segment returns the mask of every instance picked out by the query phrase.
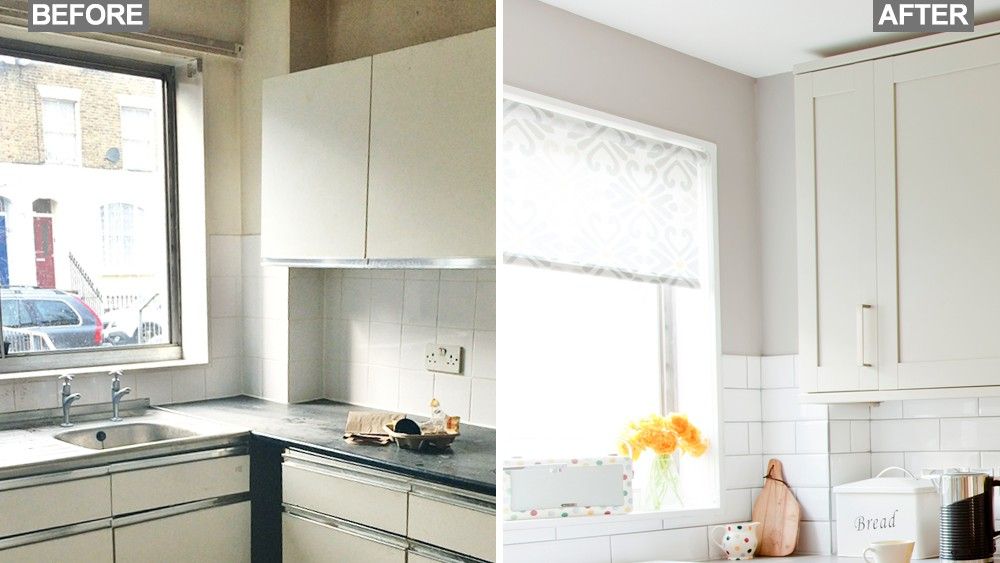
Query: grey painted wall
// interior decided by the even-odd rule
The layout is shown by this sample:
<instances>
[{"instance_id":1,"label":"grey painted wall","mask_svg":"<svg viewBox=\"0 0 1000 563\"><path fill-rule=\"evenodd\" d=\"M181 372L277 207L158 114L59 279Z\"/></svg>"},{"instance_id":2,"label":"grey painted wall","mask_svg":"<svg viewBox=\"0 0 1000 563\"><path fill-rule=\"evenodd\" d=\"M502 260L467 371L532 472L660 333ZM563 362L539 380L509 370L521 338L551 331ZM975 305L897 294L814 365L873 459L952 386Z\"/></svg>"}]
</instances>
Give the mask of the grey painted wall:
<instances>
[{"instance_id":1,"label":"grey painted wall","mask_svg":"<svg viewBox=\"0 0 1000 563\"><path fill-rule=\"evenodd\" d=\"M723 353L759 355L762 343L760 242L755 143L755 96L753 79L533 0L507 0L504 4L503 80L506 84L717 143L718 150L719 217L722 335Z\"/></svg>"}]
</instances>

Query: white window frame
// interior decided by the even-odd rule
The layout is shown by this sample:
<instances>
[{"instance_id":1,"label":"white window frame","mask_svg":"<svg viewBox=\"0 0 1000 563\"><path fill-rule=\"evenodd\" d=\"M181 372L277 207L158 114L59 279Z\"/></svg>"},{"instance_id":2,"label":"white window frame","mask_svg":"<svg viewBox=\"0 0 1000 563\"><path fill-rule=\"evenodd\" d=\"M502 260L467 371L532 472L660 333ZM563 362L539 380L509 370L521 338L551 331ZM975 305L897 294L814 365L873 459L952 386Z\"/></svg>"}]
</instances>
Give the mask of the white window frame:
<instances>
[{"instance_id":1,"label":"white window frame","mask_svg":"<svg viewBox=\"0 0 1000 563\"><path fill-rule=\"evenodd\" d=\"M69 49L97 58L114 57L169 66L175 69L175 96L176 110L173 116L176 132L175 163L177 224L179 228L177 246L180 258L179 287L184 288L179 313L182 342L157 348L161 352L137 359L132 350L71 352L81 358L79 365L65 366L51 361L55 356L10 356L0 361L0 381L45 378L71 371L78 374L106 372L110 369L155 369L179 366L205 365L209 362L207 293L208 285L206 248L207 244L205 158L204 78L199 62L189 56L103 42L65 34L39 34L16 28L0 26L0 39L21 42L28 49L50 50Z\"/></svg>"},{"instance_id":2,"label":"white window frame","mask_svg":"<svg viewBox=\"0 0 1000 563\"><path fill-rule=\"evenodd\" d=\"M157 115L156 109L153 105L152 101L148 97L132 95L118 95L119 111L120 117L124 109L129 109L146 110L150 112L151 119L155 119ZM120 127L121 149L121 155L122 169L137 172L148 172L157 170L154 162L151 168L132 168L128 166L128 155L125 149L125 144L124 127ZM149 141L154 152L159 145L157 138L150 138Z\"/></svg>"},{"instance_id":3,"label":"white window frame","mask_svg":"<svg viewBox=\"0 0 1000 563\"><path fill-rule=\"evenodd\" d=\"M81 93L79 89L60 86L39 84L37 87L38 93L43 102L42 114L39 125L42 131L42 146L43 163L64 166L82 166L83 160L81 113L80 101ZM76 134L76 144L73 161L66 163L49 163L47 157L47 151L45 147L44 116L44 100L68 101L73 103Z\"/></svg>"},{"instance_id":4,"label":"white window frame","mask_svg":"<svg viewBox=\"0 0 1000 563\"><path fill-rule=\"evenodd\" d=\"M684 386L683 394L679 395L677 378L670 373L673 366L665 365L664 392L672 395L664 400L664 408L683 410L687 404L709 405L709 416L698 416L699 420L707 420L713 427L704 431L712 446L708 452L715 457L716 474L713 483L717 495L710 507L653 512L547 519L503 521L503 531L555 529L574 526L574 537L607 536L607 528L599 524L648 522L655 530L716 524L724 518L724 454L722 450L723 423L722 414L720 286L719 282L717 148L714 143L508 85L503 85L502 98L658 140L704 152L709 156L710 164L704 197L706 243L703 287L710 292L711 321L714 334L714 357L706 360L708 365L714 367L714 374L696 386ZM668 346L673 327L666 327L662 334L664 346ZM661 295L670 298L671 288L661 288ZM508 459L508 452L499 451L500 459ZM677 358L676 350L669 350L669 358ZM498 163L502 161L501 149L498 142ZM502 116L499 116L498 131L502 131ZM507 397L500 397L497 401L506 401ZM511 397L509 402L516 403L516 398ZM500 197L497 205L504 205Z\"/></svg>"}]
</instances>

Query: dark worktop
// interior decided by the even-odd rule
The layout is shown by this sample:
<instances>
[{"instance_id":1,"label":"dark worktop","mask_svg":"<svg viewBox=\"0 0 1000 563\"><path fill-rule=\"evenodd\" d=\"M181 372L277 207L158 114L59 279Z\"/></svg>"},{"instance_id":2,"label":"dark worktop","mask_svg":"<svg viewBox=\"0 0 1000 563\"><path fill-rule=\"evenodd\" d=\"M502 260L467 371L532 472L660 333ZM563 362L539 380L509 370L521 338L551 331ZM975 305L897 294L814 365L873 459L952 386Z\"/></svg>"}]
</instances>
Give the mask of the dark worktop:
<instances>
[{"instance_id":1,"label":"dark worktop","mask_svg":"<svg viewBox=\"0 0 1000 563\"><path fill-rule=\"evenodd\" d=\"M496 496L495 451L495 430L462 423L459 436L449 449L441 452L404 450L393 444L383 446L347 444L343 437L348 411L375 410L326 400L297 404L282 404L244 396L170 405L162 408L170 411L250 428L254 436L283 443L296 448L399 473L434 482Z\"/></svg>"}]
</instances>

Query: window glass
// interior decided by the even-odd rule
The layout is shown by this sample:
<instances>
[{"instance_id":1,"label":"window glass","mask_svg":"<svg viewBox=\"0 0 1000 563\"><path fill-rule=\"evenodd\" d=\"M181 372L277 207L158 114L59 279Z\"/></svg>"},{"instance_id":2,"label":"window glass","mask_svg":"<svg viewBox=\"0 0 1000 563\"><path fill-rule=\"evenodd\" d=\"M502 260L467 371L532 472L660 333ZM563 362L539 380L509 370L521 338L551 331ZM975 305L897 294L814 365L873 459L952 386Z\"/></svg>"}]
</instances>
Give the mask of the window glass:
<instances>
[{"instance_id":1,"label":"window glass","mask_svg":"<svg viewBox=\"0 0 1000 563\"><path fill-rule=\"evenodd\" d=\"M11 354L72 350L110 349L172 342L170 278L178 257L169 250L168 234L178 229L169 223L165 144L153 140L165 138L165 80L151 72L137 70L135 74L0 55L0 107L18 107L18 112L0 112L0 196L1 203L0 271L3 336ZM16 296L29 305L15 308L5 300Z\"/></svg>"}]
</instances>

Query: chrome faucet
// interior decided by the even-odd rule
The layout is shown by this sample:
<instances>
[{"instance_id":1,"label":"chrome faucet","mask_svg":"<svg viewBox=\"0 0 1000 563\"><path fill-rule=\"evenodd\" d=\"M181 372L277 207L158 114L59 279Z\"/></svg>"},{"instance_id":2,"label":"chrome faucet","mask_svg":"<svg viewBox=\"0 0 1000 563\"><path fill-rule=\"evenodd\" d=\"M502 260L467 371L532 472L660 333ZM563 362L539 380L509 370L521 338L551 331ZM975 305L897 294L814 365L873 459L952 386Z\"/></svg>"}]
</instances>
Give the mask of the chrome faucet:
<instances>
[{"instance_id":1,"label":"chrome faucet","mask_svg":"<svg viewBox=\"0 0 1000 563\"><path fill-rule=\"evenodd\" d=\"M71 374L64 374L58 378L62 381L62 388L61 395L62 399L63 421L61 424L62 427L68 427L73 426L69 418L69 413L70 407L73 403L81 398L81 393L72 393L71 384L73 377Z\"/></svg>"},{"instance_id":2,"label":"chrome faucet","mask_svg":"<svg viewBox=\"0 0 1000 563\"><path fill-rule=\"evenodd\" d=\"M108 372L112 379L112 403L113 415L111 419L112 422L119 422L123 420L119 415L120 402L122 397L132 392L130 387L121 388L121 383L120 379L123 374L121 371Z\"/></svg>"}]
</instances>

